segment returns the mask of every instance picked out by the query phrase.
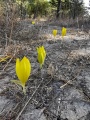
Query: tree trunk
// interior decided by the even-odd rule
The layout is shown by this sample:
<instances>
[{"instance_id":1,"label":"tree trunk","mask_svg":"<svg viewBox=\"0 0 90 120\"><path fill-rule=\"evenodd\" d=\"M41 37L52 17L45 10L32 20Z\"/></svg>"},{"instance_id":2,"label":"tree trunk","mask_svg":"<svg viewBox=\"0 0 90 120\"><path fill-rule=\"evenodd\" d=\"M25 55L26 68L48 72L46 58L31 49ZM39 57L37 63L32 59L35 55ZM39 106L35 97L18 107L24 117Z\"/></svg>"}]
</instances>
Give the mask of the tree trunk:
<instances>
[{"instance_id":1,"label":"tree trunk","mask_svg":"<svg viewBox=\"0 0 90 120\"><path fill-rule=\"evenodd\" d=\"M75 0L77 1L74 1L73 8L73 19L75 19L78 15L78 3L77 5L78 1L79 0Z\"/></svg>"},{"instance_id":2,"label":"tree trunk","mask_svg":"<svg viewBox=\"0 0 90 120\"><path fill-rule=\"evenodd\" d=\"M23 6L24 2L24 0L21 0L20 9L20 11L21 19L25 19L26 14L26 10Z\"/></svg>"},{"instance_id":3,"label":"tree trunk","mask_svg":"<svg viewBox=\"0 0 90 120\"><path fill-rule=\"evenodd\" d=\"M61 0L58 0L57 9L56 18L59 18L61 5Z\"/></svg>"}]
</instances>

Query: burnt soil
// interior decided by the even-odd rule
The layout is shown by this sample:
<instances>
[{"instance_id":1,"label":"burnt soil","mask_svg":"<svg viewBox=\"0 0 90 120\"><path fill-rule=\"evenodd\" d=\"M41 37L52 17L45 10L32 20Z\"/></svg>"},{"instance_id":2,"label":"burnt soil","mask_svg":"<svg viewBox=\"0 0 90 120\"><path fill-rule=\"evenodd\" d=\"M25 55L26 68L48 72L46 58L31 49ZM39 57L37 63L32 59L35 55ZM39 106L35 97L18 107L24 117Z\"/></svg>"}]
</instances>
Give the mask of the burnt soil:
<instances>
[{"instance_id":1,"label":"burnt soil","mask_svg":"<svg viewBox=\"0 0 90 120\"><path fill-rule=\"evenodd\" d=\"M18 22L17 26L13 32L13 42L8 44L8 46L5 46L5 41L1 38L0 53L0 58L7 55L11 56L6 61L0 62L0 120L18 120L16 119L25 120L90 120L90 37L89 32L83 31L74 27L67 27L67 34L63 39L61 36L61 27L56 24L45 24L47 23L33 25L28 21L23 21L19 23ZM21 87L11 82L14 79L18 79L15 72L15 62L16 58L23 58L23 56L29 57L32 67L31 74L27 83L26 86L27 93L24 95ZM42 70L40 70L38 61L37 60L37 54L36 47L41 46L42 44L45 48L47 55ZM59 34L54 38L52 34L52 29L57 29ZM22 113L19 114L21 110L25 107ZM30 98L30 100L26 106L25 105Z\"/></svg>"}]
</instances>

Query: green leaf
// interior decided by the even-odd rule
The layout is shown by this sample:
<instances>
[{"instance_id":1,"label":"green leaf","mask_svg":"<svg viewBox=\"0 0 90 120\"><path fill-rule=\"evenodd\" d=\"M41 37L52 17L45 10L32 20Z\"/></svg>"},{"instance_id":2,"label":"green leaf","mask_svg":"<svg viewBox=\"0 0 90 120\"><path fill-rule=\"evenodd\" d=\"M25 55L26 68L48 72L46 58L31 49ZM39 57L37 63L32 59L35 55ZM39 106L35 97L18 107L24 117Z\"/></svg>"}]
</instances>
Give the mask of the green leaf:
<instances>
[{"instance_id":1,"label":"green leaf","mask_svg":"<svg viewBox=\"0 0 90 120\"><path fill-rule=\"evenodd\" d=\"M18 80L11 80L11 82L19 85L22 86L21 82Z\"/></svg>"},{"instance_id":2,"label":"green leaf","mask_svg":"<svg viewBox=\"0 0 90 120\"><path fill-rule=\"evenodd\" d=\"M23 90L23 93L26 94L26 89L24 85L22 85L22 83L18 80L11 80L11 82L16 84L22 86Z\"/></svg>"}]
</instances>

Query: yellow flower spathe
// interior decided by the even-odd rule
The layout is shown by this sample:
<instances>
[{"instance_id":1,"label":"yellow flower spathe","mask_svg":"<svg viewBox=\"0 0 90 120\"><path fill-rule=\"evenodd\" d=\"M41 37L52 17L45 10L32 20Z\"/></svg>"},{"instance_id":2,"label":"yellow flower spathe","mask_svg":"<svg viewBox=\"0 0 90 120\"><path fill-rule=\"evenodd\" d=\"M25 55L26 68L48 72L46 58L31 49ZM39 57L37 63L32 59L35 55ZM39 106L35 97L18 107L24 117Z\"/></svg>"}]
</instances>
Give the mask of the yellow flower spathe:
<instances>
[{"instance_id":1,"label":"yellow flower spathe","mask_svg":"<svg viewBox=\"0 0 90 120\"><path fill-rule=\"evenodd\" d=\"M35 21L32 21L32 24L35 25Z\"/></svg>"},{"instance_id":2,"label":"yellow flower spathe","mask_svg":"<svg viewBox=\"0 0 90 120\"><path fill-rule=\"evenodd\" d=\"M26 94L25 85L30 75L31 71L31 64L28 58L24 56L22 60L21 61L18 57L16 60L16 69L15 67L16 71L16 74L19 80L13 80L11 81L22 86L24 94L25 92Z\"/></svg>"},{"instance_id":3,"label":"yellow flower spathe","mask_svg":"<svg viewBox=\"0 0 90 120\"><path fill-rule=\"evenodd\" d=\"M57 30L55 28L52 32L54 36L54 38L57 34Z\"/></svg>"},{"instance_id":4,"label":"yellow flower spathe","mask_svg":"<svg viewBox=\"0 0 90 120\"><path fill-rule=\"evenodd\" d=\"M66 36L67 30L64 26L62 29L61 35L63 36L61 37Z\"/></svg>"},{"instance_id":5,"label":"yellow flower spathe","mask_svg":"<svg viewBox=\"0 0 90 120\"><path fill-rule=\"evenodd\" d=\"M27 59L29 58L23 57L24 58L20 61L19 57L16 61L16 73L18 77L19 81L20 80L22 84L23 85L25 86L25 82L26 83L31 72L31 65L29 60Z\"/></svg>"},{"instance_id":6,"label":"yellow flower spathe","mask_svg":"<svg viewBox=\"0 0 90 120\"><path fill-rule=\"evenodd\" d=\"M38 55L37 58L40 65L40 68L42 68L42 66L44 63L46 56L46 52L44 46L39 46L41 47L37 47L37 51Z\"/></svg>"}]
</instances>

